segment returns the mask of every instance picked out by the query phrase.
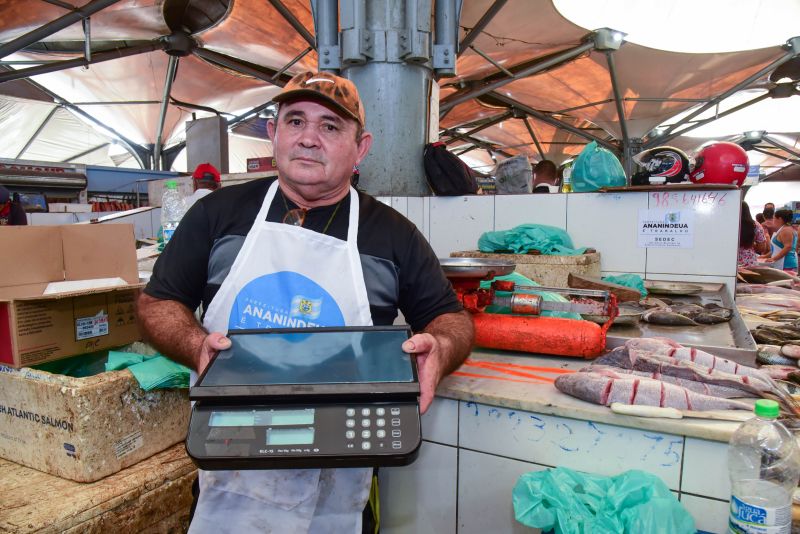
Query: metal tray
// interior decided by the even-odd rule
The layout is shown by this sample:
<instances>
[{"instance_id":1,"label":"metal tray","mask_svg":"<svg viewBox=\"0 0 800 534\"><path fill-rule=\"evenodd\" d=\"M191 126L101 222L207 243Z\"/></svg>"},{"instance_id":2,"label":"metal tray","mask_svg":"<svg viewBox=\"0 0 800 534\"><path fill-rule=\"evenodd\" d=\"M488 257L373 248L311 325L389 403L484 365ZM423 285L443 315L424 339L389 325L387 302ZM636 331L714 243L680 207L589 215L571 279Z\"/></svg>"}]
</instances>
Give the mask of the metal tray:
<instances>
[{"instance_id":1,"label":"metal tray","mask_svg":"<svg viewBox=\"0 0 800 534\"><path fill-rule=\"evenodd\" d=\"M442 269L448 278L473 278L488 279L509 274L515 271L515 262L491 259L471 258L439 258Z\"/></svg>"},{"instance_id":2,"label":"metal tray","mask_svg":"<svg viewBox=\"0 0 800 534\"><path fill-rule=\"evenodd\" d=\"M754 367L757 346L739 313L734 301L724 284L712 284L696 283L704 289L700 294L688 296L671 296L670 299L676 302L696 303L700 304L715 303L733 310L733 318L728 322L712 325L706 325L690 327L680 327L657 325L639 321L631 325L612 325L607 334L607 348L613 348L623 345L628 339L640 337L667 337L685 346L700 349L717 356L729 359L738 363Z\"/></svg>"},{"instance_id":3,"label":"metal tray","mask_svg":"<svg viewBox=\"0 0 800 534\"><path fill-rule=\"evenodd\" d=\"M648 282L645 286L649 294L658 295L672 295L676 296L685 295L696 295L704 292L705 288L698 284L671 282L664 282L655 281L651 282Z\"/></svg>"}]
</instances>

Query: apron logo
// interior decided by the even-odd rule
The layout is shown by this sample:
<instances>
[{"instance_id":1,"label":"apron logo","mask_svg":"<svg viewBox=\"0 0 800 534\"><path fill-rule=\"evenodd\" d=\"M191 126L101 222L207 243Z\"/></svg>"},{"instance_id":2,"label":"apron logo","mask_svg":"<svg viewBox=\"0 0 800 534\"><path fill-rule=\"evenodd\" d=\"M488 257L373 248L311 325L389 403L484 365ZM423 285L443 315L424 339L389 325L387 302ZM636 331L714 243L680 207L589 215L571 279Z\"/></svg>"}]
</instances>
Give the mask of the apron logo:
<instances>
[{"instance_id":1,"label":"apron logo","mask_svg":"<svg viewBox=\"0 0 800 534\"><path fill-rule=\"evenodd\" d=\"M310 320L318 318L320 316L322 305L322 299L312 299L299 295L293 297L291 304L291 317L302 317Z\"/></svg>"}]
</instances>

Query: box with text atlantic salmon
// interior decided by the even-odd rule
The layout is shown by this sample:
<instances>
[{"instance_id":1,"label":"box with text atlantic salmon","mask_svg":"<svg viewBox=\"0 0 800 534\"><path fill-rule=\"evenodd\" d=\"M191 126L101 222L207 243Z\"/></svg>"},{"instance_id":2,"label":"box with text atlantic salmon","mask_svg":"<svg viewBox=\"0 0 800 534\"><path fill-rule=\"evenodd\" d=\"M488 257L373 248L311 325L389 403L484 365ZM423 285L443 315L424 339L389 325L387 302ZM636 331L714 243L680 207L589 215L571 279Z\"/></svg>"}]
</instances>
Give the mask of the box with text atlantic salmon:
<instances>
[{"instance_id":1,"label":"box with text atlantic salmon","mask_svg":"<svg viewBox=\"0 0 800 534\"><path fill-rule=\"evenodd\" d=\"M0 249L4 257L0 281L0 364L17 368L130 343L141 338L135 319L134 302L143 284L139 284L133 225L127 224L107 225L7 226L0 229Z\"/></svg>"}]
</instances>

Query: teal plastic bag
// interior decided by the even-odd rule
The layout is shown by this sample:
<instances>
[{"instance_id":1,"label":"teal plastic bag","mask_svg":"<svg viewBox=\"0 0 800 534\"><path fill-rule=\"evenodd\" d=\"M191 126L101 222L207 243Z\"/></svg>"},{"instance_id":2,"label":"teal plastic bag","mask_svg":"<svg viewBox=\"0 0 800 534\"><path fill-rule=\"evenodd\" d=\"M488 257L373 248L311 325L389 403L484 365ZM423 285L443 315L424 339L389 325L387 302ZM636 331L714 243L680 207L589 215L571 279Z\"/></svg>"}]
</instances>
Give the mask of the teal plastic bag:
<instances>
[{"instance_id":1,"label":"teal plastic bag","mask_svg":"<svg viewBox=\"0 0 800 534\"><path fill-rule=\"evenodd\" d=\"M497 277L492 280L480 282L481 288L488 289L493 281L511 281L518 285L524 285L539 286L539 284L519 273L513 272L511 274ZM527 291L525 292L541 295L544 301L553 302L568 302L568 299L557 293L538 291ZM577 313L545 310L541 312L541 316L545 316L574 319L579 319L583 318ZM493 305L488 305L485 311L488 313L505 314L510 314L509 309ZM507 296L508 292L496 292L502 296Z\"/></svg>"},{"instance_id":2,"label":"teal plastic bag","mask_svg":"<svg viewBox=\"0 0 800 534\"><path fill-rule=\"evenodd\" d=\"M644 280L638 275L634 274L623 274L619 275L611 275L602 277L602 280L638 290L643 298L647 297L647 291L644 284Z\"/></svg>"},{"instance_id":3,"label":"teal plastic bag","mask_svg":"<svg viewBox=\"0 0 800 534\"><path fill-rule=\"evenodd\" d=\"M592 192L604 187L612 187L625 186L627 182L624 170L620 162L612 152L598 145L596 141L592 141L583 149L574 162L571 176L573 192Z\"/></svg>"},{"instance_id":4,"label":"teal plastic bag","mask_svg":"<svg viewBox=\"0 0 800 534\"><path fill-rule=\"evenodd\" d=\"M500 231L486 232L479 237L478 244L479 250L484 253L505 252L511 252L519 254L526 254L532 250L537 250L544 255L579 255L587 251L585 247L575 249L568 233L563 229L546 225L530 224L523 224L506 231Z\"/></svg>"},{"instance_id":5,"label":"teal plastic bag","mask_svg":"<svg viewBox=\"0 0 800 534\"><path fill-rule=\"evenodd\" d=\"M636 470L631 470L614 477L608 477L577 472L563 467L523 474L518 480L512 492L515 519L526 526L562 534L614 533L619 534L694 534L696 530L693 519L663 482L654 475Z\"/></svg>"},{"instance_id":6,"label":"teal plastic bag","mask_svg":"<svg viewBox=\"0 0 800 534\"><path fill-rule=\"evenodd\" d=\"M106 371L126 369L130 370L143 390L148 391L155 389L178 388L189 388L190 369L159 354L152 356L126 352L109 351L106 367Z\"/></svg>"}]
</instances>

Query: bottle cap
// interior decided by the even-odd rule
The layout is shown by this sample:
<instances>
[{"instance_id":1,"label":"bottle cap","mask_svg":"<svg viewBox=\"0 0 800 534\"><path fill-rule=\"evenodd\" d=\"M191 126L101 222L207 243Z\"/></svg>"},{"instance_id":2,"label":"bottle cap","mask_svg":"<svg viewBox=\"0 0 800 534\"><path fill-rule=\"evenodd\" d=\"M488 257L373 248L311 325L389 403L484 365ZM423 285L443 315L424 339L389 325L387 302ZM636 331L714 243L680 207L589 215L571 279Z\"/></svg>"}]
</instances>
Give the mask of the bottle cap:
<instances>
[{"instance_id":1,"label":"bottle cap","mask_svg":"<svg viewBox=\"0 0 800 534\"><path fill-rule=\"evenodd\" d=\"M779 404L775 401L766 399L760 399L756 401L754 411L756 416L767 418L777 418L780 412L779 408Z\"/></svg>"},{"instance_id":2,"label":"bottle cap","mask_svg":"<svg viewBox=\"0 0 800 534\"><path fill-rule=\"evenodd\" d=\"M165 188L168 189L177 189L177 182L174 180L169 180L165 182Z\"/></svg>"}]
</instances>

